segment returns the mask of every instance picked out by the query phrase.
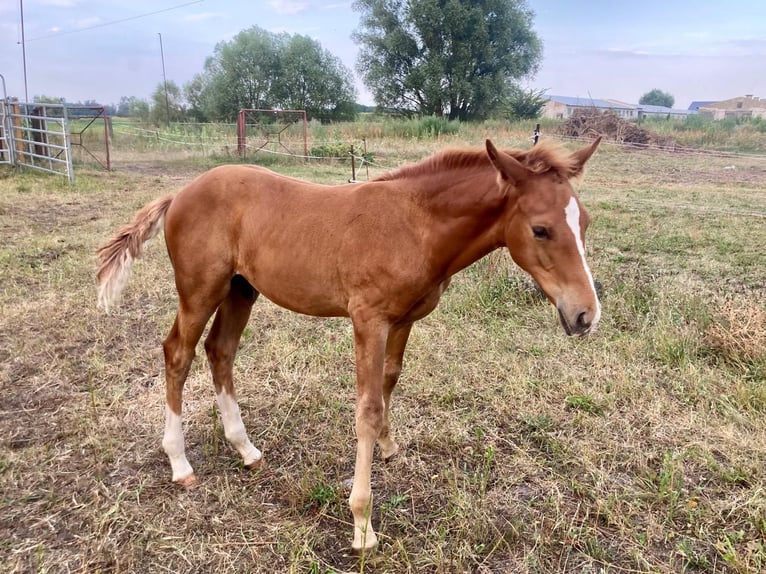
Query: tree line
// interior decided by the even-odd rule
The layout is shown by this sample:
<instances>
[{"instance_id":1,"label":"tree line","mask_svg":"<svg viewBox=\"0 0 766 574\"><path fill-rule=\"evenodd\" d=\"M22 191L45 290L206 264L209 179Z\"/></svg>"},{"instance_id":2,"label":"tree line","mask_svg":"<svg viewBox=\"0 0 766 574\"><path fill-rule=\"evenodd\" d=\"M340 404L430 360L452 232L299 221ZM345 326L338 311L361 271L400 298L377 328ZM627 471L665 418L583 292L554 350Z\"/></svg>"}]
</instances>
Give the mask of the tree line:
<instances>
[{"instance_id":1,"label":"tree line","mask_svg":"<svg viewBox=\"0 0 766 574\"><path fill-rule=\"evenodd\" d=\"M534 92L520 90L517 82L537 71L542 55L542 43L533 29L533 14L524 0L354 0L353 9L360 14L360 24L351 37L361 47L355 68L380 109L406 115L433 115L462 120L481 119L500 113L505 114L514 98L535 96ZM218 43L198 74L182 87L171 81L157 85L149 101L125 96L115 107L116 114L134 116L157 124L178 121L234 121L240 108L303 109L311 119L336 121L354 119L357 95L351 70L317 41L301 34L274 33L255 26L239 32L232 40Z\"/></svg>"},{"instance_id":2,"label":"tree line","mask_svg":"<svg viewBox=\"0 0 766 574\"><path fill-rule=\"evenodd\" d=\"M355 0L351 6L360 14L359 26L351 36L360 48L356 69L379 109L403 115L437 116L459 121L480 120L490 117L533 118L540 114L545 102L544 90L523 90L518 83L537 72L542 56L542 43L533 28L533 14L524 0ZM337 121L353 119L358 109L352 71L317 41L301 34L275 33L253 26L237 34L232 40L218 43L198 74L182 87L171 81L157 85L149 100L125 96L108 111L119 116L133 116L155 124L183 121L235 121L240 108L305 110L310 120ZM672 103L672 96L656 89L642 97L641 103Z\"/></svg>"}]
</instances>

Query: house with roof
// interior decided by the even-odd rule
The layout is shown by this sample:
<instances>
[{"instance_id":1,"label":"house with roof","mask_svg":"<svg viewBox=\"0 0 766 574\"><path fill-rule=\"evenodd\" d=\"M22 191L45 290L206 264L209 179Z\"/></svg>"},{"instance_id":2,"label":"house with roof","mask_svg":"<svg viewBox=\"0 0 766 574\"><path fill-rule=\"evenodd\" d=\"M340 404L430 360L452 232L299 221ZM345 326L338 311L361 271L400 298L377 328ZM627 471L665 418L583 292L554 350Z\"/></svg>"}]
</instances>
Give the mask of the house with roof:
<instances>
[{"instance_id":1,"label":"house with roof","mask_svg":"<svg viewBox=\"0 0 766 574\"><path fill-rule=\"evenodd\" d=\"M645 104L629 104L610 99L605 101L631 107L636 111L635 119L640 120L650 117L657 117L665 119L682 119L693 113L688 110L677 109L664 106Z\"/></svg>"},{"instance_id":2,"label":"house with roof","mask_svg":"<svg viewBox=\"0 0 766 574\"><path fill-rule=\"evenodd\" d=\"M688 107L688 111L694 112L698 111L700 107L705 107L711 104L719 103L716 101L692 101Z\"/></svg>"},{"instance_id":3,"label":"house with roof","mask_svg":"<svg viewBox=\"0 0 766 574\"><path fill-rule=\"evenodd\" d=\"M733 118L766 118L766 99L755 97L751 94L743 96L712 103L699 107L698 112L702 116L717 120Z\"/></svg>"},{"instance_id":4,"label":"house with roof","mask_svg":"<svg viewBox=\"0 0 766 574\"><path fill-rule=\"evenodd\" d=\"M612 103L608 100L563 96L552 96L547 96L547 100L542 113L543 117L554 119L567 119L577 112L585 109L589 110L596 109L603 111L609 110L617 115L626 119L637 119L636 110L628 104L619 103Z\"/></svg>"},{"instance_id":5,"label":"house with roof","mask_svg":"<svg viewBox=\"0 0 766 574\"><path fill-rule=\"evenodd\" d=\"M640 104L632 104L610 99L600 99L558 96L549 96L543 111L543 117L555 119L567 119L578 111L583 109L609 111L624 119L631 120L639 120L649 117L661 117L669 119L682 119L694 112L687 110L675 109L663 106Z\"/></svg>"}]
</instances>

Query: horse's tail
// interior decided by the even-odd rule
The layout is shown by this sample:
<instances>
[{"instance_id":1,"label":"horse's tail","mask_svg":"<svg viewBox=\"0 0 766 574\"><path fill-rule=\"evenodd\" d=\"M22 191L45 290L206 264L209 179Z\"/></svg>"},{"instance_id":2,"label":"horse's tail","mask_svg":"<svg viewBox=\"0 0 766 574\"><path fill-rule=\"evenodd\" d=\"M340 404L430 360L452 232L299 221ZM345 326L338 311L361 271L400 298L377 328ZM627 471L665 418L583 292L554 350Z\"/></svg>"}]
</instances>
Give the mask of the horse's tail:
<instances>
[{"instance_id":1,"label":"horse's tail","mask_svg":"<svg viewBox=\"0 0 766 574\"><path fill-rule=\"evenodd\" d=\"M97 252L97 265L98 305L108 312L110 308L117 300L128 281L133 261L142 255L145 244L158 234L163 225L165 215L176 194L170 194L150 202L137 212L132 222L119 229L108 243L99 248Z\"/></svg>"}]
</instances>

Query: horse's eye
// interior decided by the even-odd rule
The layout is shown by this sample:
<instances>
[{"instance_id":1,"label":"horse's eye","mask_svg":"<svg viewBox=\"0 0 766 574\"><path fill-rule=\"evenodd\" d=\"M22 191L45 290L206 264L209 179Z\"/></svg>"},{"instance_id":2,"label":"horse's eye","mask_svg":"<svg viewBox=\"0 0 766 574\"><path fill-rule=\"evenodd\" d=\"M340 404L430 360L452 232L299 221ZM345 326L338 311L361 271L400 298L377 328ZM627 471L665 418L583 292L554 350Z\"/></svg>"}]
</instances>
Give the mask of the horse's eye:
<instances>
[{"instance_id":1,"label":"horse's eye","mask_svg":"<svg viewBox=\"0 0 766 574\"><path fill-rule=\"evenodd\" d=\"M539 226L533 226L532 229L533 234L536 239L549 239L550 235L548 231L545 227Z\"/></svg>"}]
</instances>

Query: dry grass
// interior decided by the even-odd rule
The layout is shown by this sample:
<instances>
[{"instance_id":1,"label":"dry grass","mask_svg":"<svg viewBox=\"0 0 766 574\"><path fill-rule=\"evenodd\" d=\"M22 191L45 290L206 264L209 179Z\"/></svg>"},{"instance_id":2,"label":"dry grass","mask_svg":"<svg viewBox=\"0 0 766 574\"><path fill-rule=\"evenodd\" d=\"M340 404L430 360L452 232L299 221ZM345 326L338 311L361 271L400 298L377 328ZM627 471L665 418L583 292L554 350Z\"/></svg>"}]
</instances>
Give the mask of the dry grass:
<instances>
[{"instance_id":1,"label":"dry grass","mask_svg":"<svg viewBox=\"0 0 766 574\"><path fill-rule=\"evenodd\" d=\"M235 369L245 425L269 463L264 471L246 472L223 438L205 360L195 361L184 395L187 450L202 484L190 492L175 489L161 444L164 396L160 343L173 320L174 296L170 266L159 239L136 269L121 306L109 317L95 310L94 248L148 200L180 186L203 168L186 162L113 173L81 172L75 189L54 178L3 173L0 182L0 571L15 572L653 572L754 572L766 570L766 363L764 353L766 270L766 163L755 160L724 171L730 160L625 152L605 146L596 156L580 192L594 219L588 239L591 265L604 287L602 326L596 335L580 341L563 336L554 314L504 254L496 253L458 276L439 308L414 329L391 416L404 452L390 464L374 463L375 523L381 536L380 549L362 559L349 553L351 526L344 481L353 475L353 361L351 329L344 320L303 318L260 300L241 344ZM344 166L284 165L282 171L327 182L347 179ZM432 145L393 142L378 154L390 164L431 150Z\"/></svg>"},{"instance_id":2,"label":"dry grass","mask_svg":"<svg viewBox=\"0 0 766 574\"><path fill-rule=\"evenodd\" d=\"M726 301L718 312L716 321L710 325L706 333L709 344L718 349L727 357L733 360L762 361L766 358L766 310L749 299L741 301Z\"/></svg>"}]
</instances>

